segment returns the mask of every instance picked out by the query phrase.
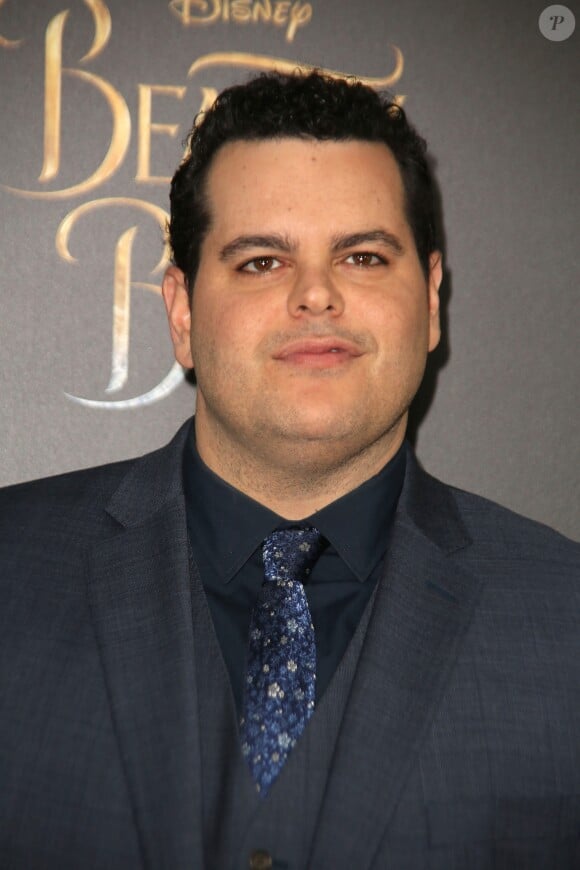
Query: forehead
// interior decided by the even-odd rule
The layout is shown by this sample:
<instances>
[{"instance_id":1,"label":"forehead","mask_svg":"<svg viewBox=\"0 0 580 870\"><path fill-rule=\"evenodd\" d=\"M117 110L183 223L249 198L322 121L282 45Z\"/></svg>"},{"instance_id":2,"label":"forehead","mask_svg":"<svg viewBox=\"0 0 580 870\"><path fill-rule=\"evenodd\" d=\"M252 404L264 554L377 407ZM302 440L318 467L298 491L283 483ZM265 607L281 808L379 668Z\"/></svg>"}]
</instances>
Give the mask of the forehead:
<instances>
[{"instance_id":1,"label":"forehead","mask_svg":"<svg viewBox=\"0 0 580 870\"><path fill-rule=\"evenodd\" d=\"M206 191L213 229L224 229L230 225L246 225L255 221L294 222L311 218L319 224L323 215L329 222L350 220L357 223L381 219L392 224L406 224L403 183L399 168L389 148L385 144L355 140L327 141L281 138L276 140L240 141L225 144L216 155L208 173Z\"/></svg>"}]
</instances>

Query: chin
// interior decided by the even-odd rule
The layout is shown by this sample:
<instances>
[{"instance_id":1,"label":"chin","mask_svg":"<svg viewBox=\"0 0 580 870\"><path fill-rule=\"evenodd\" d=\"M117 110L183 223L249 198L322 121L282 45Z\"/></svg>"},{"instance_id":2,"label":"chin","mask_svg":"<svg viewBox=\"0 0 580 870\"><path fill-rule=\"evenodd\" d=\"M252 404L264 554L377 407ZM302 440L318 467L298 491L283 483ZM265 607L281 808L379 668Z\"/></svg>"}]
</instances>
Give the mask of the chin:
<instances>
[{"instance_id":1,"label":"chin","mask_svg":"<svg viewBox=\"0 0 580 870\"><path fill-rule=\"evenodd\" d=\"M282 439L300 440L307 442L324 442L329 443L351 438L354 432L359 429L360 416L351 412L337 413L335 406L330 413L325 413L320 409L314 409L307 413L304 408L291 410L281 419L276 420L273 426L264 428L277 433Z\"/></svg>"}]
</instances>

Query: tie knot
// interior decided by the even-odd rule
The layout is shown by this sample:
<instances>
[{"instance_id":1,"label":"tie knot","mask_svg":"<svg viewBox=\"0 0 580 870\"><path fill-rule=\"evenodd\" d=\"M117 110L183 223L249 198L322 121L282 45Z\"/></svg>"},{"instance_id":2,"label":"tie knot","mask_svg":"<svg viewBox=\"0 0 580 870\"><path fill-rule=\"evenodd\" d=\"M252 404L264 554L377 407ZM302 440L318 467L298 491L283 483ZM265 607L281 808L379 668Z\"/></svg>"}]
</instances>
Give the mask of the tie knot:
<instances>
[{"instance_id":1,"label":"tie knot","mask_svg":"<svg viewBox=\"0 0 580 870\"><path fill-rule=\"evenodd\" d=\"M297 581L303 583L307 578L322 549L323 537L317 529L311 527L303 529L292 529L275 531L264 540L263 547L263 555L265 578L269 581Z\"/></svg>"}]
</instances>

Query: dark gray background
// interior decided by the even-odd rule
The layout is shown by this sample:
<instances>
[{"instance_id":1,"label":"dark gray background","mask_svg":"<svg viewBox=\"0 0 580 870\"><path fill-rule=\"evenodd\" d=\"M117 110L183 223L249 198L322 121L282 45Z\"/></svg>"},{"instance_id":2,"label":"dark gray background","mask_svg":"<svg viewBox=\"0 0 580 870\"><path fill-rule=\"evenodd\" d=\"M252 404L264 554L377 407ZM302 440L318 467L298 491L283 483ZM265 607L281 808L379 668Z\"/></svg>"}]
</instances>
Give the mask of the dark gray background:
<instances>
[{"instance_id":1,"label":"dark gray background","mask_svg":"<svg viewBox=\"0 0 580 870\"><path fill-rule=\"evenodd\" d=\"M93 211L70 238L77 265L65 263L54 250L57 225L75 205L109 196L132 197L167 206L167 185L136 183L137 83L188 86L185 99L154 98L153 121L181 125L177 139L156 135L152 147L152 171L169 176L180 159L182 141L198 108L201 86L220 88L249 74L223 64L187 79L188 68L199 56L216 51L243 51L317 65L362 76L384 76L393 68L392 42L404 53L405 71L393 91L405 95L409 115L429 141L442 194L446 238L445 341L435 354L416 415L418 455L426 468L447 481L482 494L577 537L580 533L578 419L578 211L577 192L579 29L565 42L549 42L538 30L538 16L546 4L525 0L440 3L312 0L313 18L288 44L283 27L227 23L185 28L169 10L167 0L108 1L113 33L104 51L83 68L108 80L121 92L131 112L132 136L128 154L113 178L85 196L54 200L25 199L1 188L1 342L2 414L0 422L0 483L8 483L135 455L163 444L193 409L194 391L187 383L154 405L134 410L91 409L72 403L65 392L94 399L127 399L153 388L171 368L172 356L160 298L152 293L133 291L129 380L122 393L106 396L111 356L113 248L121 231L138 224L133 266L134 281L148 281L162 249L161 233L152 220L134 210ZM93 18L83 1L7 0L0 9L0 35L24 41L18 48L0 48L0 184L37 190L43 151L44 37L49 19L68 7L62 64L76 69L93 40ZM108 146L112 116L100 93L71 77L63 79L62 167L57 181L43 187L54 190L78 182L94 169Z\"/></svg>"}]
</instances>

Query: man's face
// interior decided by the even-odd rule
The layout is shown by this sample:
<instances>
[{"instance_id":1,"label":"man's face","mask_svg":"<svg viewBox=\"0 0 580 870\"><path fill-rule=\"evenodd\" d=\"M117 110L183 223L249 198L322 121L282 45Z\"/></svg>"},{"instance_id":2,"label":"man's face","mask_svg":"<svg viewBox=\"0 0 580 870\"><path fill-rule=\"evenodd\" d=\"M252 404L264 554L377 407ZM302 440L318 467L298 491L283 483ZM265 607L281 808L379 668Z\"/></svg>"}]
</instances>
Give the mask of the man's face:
<instances>
[{"instance_id":1,"label":"man's face","mask_svg":"<svg viewBox=\"0 0 580 870\"><path fill-rule=\"evenodd\" d=\"M289 139L229 143L218 152L208 174L207 189L211 225L203 244L189 312L183 274L173 266L167 273L164 287L177 359L185 366L195 368L198 386L196 426L199 442L211 437L272 461L278 455L319 455L320 461L343 462L381 442L390 454L403 438L408 407L422 378L427 354L439 341L438 290L441 276L440 257L432 254L429 280L424 276L404 209L403 185L398 166L386 145L356 141L324 142Z\"/></svg>"}]
</instances>

